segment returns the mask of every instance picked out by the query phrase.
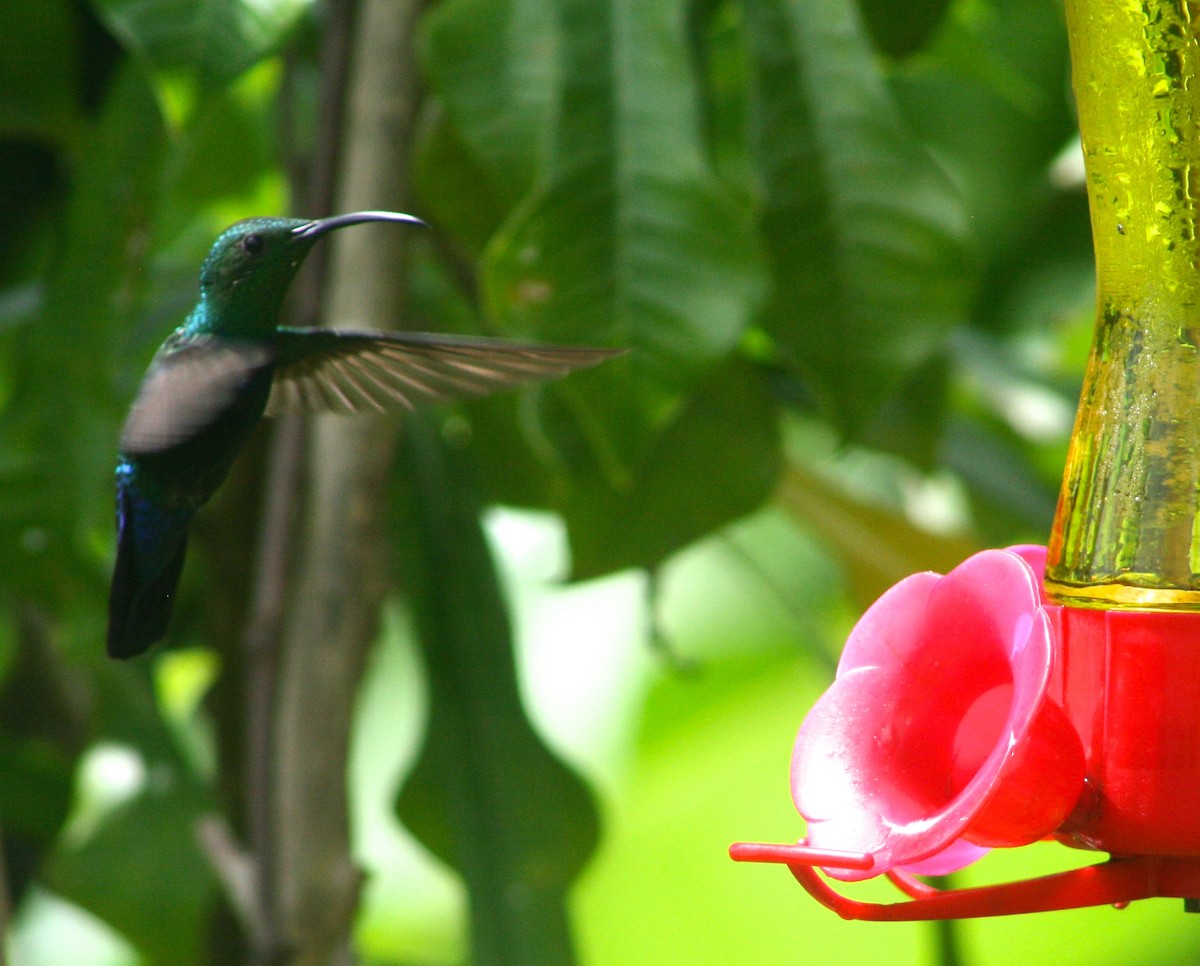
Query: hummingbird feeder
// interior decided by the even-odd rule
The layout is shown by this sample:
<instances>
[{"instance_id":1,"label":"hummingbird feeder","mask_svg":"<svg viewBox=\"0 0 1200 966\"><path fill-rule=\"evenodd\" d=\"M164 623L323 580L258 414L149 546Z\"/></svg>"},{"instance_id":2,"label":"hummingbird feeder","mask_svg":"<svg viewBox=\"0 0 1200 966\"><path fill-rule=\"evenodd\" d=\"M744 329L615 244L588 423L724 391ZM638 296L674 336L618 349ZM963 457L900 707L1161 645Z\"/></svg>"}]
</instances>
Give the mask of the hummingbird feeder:
<instances>
[{"instance_id":1,"label":"hummingbird feeder","mask_svg":"<svg viewBox=\"0 0 1200 966\"><path fill-rule=\"evenodd\" d=\"M800 728L792 761L792 797L808 824L799 844L736 843L729 851L739 861L783 863L813 897L845 918L885 921L983 917L1129 902L1154 896L1184 898L1187 910L1200 910L1200 237L1200 26L1187 3L1068 0L1065 5L1096 255L1097 313L1095 333L1049 546L983 551L944 576L919 573L900 582L868 609L847 641L835 680ZM1069 847L1108 854L1095 864L1033 879L962 889L937 889L917 877L957 871L994 847L1019 847L1049 837ZM839 893L829 880L854 881L886 874L904 895L895 903L863 903Z\"/></svg>"}]
</instances>

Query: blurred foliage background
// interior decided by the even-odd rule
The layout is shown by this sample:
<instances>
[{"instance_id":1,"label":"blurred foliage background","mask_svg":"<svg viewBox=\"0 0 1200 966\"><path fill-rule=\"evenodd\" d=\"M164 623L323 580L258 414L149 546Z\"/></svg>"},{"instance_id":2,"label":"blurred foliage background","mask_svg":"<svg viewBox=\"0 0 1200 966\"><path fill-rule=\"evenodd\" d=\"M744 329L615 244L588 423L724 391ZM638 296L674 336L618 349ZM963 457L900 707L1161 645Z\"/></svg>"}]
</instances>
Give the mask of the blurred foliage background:
<instances>
[{"instance_id":1,"label":"blurred foliage background","mask_svg":"<svg viewBox=\"0 0 1200 966\"><path fill-rule=\"evenodd\" d=\"M735 866L725 852L734 839L793 840L803 833L786 791L789 748L857 613L891 582L917 569L947 570L975 548L1046 539L1091 330L1091 251L1061 9L1045 0L440 0L420 9L409 57L419 70L414 135L400 157L412 209L432 226L411 244L405 327L631 347L630 355L554 386L445 409L405 427L393 478L390 591L357 698L348 778L353 853L367 876L352 928L356 954L369 963L797 964L810 962L1139 963L1200 947L1175 903L940 926L845 924L810 902L782 869ZM102 655L112 549L112 472L118 427L151 353L194 300L197 269L215 233L241 216L305 212L315 158L337 156L337 126L321 123L332 47L357 5L293 0L32 0L0 5L0 809L11 959L19 964L240 962L248 943L196 823L215 814L245 838L233 744L245 709L229 697L263 509L269 431L258 440L222 499L204 512L169 643L148 659L118 666ZM1082 858L1036 848L991 858L961 880L1026 876ZM513 940L513 889L533 912L519 926L555 941Z\"/></svg>"}]
</instances>

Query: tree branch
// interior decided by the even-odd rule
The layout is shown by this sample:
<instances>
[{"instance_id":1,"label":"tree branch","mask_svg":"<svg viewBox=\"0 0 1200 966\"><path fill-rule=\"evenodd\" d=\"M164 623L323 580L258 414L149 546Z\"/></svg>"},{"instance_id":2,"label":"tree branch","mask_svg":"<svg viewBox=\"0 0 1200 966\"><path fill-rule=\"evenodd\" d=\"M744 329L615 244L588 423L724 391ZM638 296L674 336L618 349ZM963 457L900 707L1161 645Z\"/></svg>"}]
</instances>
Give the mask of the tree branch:
<instances>
[{"instance_id":1,"label":"tree branch","mask_svg":"<svg viewBox=\"0 0 1200 966\"><path fill-rule=\"evenodd\" d=\"M381 510L397 425L384 419L324 417L314 422L306 469L310 511L305 522L293 607L286 624L274 734L275 869L274 896L291 963L349 961L350 934L362 876L351 858L346 780L350 731L365 655L377 632L379 608L388 586ZM337 209L346 210L402 206L406 192L408 143L416 99L410 42L418 4L388 0L365 0L358 17ZM335 236L325 317L358 327L391 328L402 317L406 299L403 264L406 234L392 226L362 226Z\"/></svg>"}]
</instances>

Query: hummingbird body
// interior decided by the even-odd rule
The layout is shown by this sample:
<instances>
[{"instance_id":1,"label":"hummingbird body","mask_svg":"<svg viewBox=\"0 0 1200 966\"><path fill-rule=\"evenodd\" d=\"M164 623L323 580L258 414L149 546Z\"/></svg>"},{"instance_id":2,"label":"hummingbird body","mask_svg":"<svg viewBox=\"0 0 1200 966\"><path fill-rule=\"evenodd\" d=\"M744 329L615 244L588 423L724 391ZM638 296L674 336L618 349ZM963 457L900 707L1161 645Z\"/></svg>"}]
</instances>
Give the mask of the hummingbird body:
<instances>
[{"instance_id":1,"label":"hummingbird body","mask_svg":"<svg viewBox=\"0 0 1200 966\"><path fill-rule=\"evenodd\" d=\"M123 658L140 654L165 635L186 550L188 528L195 511L214 495L262 416L287 411L360 413L409 408L417 402L480 394L596 364L620 350L528 345L435 335L278 327L277 319L288 286L312 245L328 231L369 221L421 222L406 214L367 211L318 220L259 218L238 222L218 236L200 271L200 301L154 356L122 431L117 468L117 551L109 603L108 653Z\"/></svg>"},{"instance_id":2,"label":"hummingbird body","mask_svg":"<svg viewBox=\"0 0 1200 966\"><path fill-rule=\"evenodd\" d=\"M254 374L242 393L208 426L194 436L159 452L120 453L116 473L118 550L110 596L109 652L113 657L134 656L165 635L186 551L188 529L194 512L214 494L227 475L236 456L263 415L273 376L270 366Z\"/></svg>"}]
</instances>

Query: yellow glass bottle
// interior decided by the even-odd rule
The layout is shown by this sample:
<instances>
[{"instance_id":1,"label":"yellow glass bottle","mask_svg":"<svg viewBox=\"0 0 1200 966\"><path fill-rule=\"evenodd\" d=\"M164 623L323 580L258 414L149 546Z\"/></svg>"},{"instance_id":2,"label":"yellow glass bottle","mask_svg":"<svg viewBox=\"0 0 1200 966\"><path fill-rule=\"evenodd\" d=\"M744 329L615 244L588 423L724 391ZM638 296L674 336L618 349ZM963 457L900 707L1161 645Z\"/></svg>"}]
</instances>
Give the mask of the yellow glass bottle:
<instances>
[{"instance_id":1,"label":"yellow glass bottle","mask_svg":"<svg viewBox=\"0 0 1200 966\"><path fill-rule=\"evenodd\" d=\"M1086 606L1200 610L1200 240L1196 237L1200 191L1200 1L1175 0L1066 0L1076 98L1083 141L1097 272L1096 329L1049 548L1046 587L1062 603Z\"/></svg>"}]
</instances>

